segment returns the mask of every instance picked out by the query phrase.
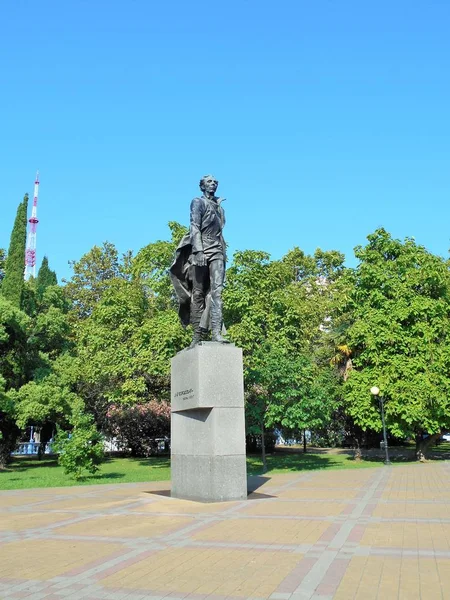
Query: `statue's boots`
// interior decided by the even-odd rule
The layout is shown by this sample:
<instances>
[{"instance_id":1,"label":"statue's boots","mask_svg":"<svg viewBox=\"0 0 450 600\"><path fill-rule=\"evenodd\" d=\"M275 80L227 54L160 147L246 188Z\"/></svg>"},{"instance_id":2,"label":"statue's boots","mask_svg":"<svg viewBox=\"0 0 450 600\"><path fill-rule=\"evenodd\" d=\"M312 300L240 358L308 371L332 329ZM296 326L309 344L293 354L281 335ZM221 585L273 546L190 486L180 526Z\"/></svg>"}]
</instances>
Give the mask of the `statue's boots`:
<instances>
[{"instance_id":1,"label":"statue's boots","mask_svg":"<svg viewBox=\"0 0 450 600\"><path fill-rule=\"evenodd\" d=\"M213 342L224 343L231 343L227 339L222 336L222 319L215 319L213 315L211 315L211 320L212 334L211 338Z\"/></svg>"},{"instance_id":2,"label":"statue's boots","mask_svg":"<svg viewBox=\"0 0 450 600\"><path fill-rule=\"evenodd\" d=\"M213 342L223 343L227 344L231 342L222 336L220 328L216 329L213 329L212 332L212 338L211 338Z\"/></svg>"},{"instance_id":3,"label":"statue's boots","mask_svg":"<svg viewBox=\"0 0 450 600\"><path fill-rule=\"evenodd\" d=\"M201 327L197 327L194 331L194 333L192 341L189 347L189 348L193 348L197 345L203 341L206 331Z\"/></svg>"}]
</instances>

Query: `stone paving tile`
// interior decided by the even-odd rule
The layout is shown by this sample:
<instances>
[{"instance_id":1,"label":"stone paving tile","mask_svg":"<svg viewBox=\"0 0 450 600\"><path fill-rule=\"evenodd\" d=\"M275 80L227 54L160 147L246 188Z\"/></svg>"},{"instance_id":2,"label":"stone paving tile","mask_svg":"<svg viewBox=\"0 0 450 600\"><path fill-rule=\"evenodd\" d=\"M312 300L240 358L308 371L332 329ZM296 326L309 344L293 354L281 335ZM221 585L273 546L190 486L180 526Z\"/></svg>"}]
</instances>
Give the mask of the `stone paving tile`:
<instances>
[{"instance_id":1,"label":"stone paving tile","mask_svg":"<svg viewBox=\"0 0 450 600\"><path fill-rule=\"evenodd\" d=\"M211 513L220 512L231 508L237 506L238 502L206 503L175 499L159 500L152 499L152 501L130 509L135 512L165 513L184 514Z\"/></svg>"},{"instance_id":2,"label":"stone paving tile","mask_svg":"<svg viewBox=\"0 0 450 600\"><path fill-rule=\"evenodd\" d=\"M3 492L1 497L0 504L0 511L10 507L18 506L22 506L26 504L26 498L22 495L18 495L16 494L12 495L8 495L7 492ZM36 503L37 501L35 497L29 497L28 500L29 503Z\"/></svg>"},{"instance_id":3,"label":"stone paving tile","mask_svg":"<svg viewBox=\"0 0 450 600\"><path fill-rule=\"evenodd\" d=\"M99 486L92 486L74 487L68 486L70 487L64 487L54 488L50 487L46 488L29 489L21 490L9 490L2 493L2 497L13 496L22 498L25 504L31 502L36 502L37 496L40 502L41 501L47 498L66 496L80 496L86 494L92 495L94 493L91 488L95 487L97 490Z\"/></svg>"},{"instance_id":4,"label":"stone paving tile","mask_svg":"<svg viewBox=\"0 0 450 600\"><path fill-rule=\"evenodd\" d=\"M63 522L67 520L68 516L60 513L25 512L15 513L8 512L10 513L0 513L0 531L21 531L38 528L59 522Z\"/></svg>"},{"instance_id":5,"label":"stone paving tile","mask_svg":"<svg viewBox=\"0 0 450 600\"><path fill-rule=\"evenodd\" d=\"M363 598L367 600L381 600L390 599L413 600L441 598L450 598L450 559L418 558L366 557L353 557L334 596L335 600L359 600Z\"/></svg>"},{"instance_id":6,"label":"stone paving tile","mask_svg":"<svg viewBox=\"0 0 450 600\"><path fill-rule=\"evenodd\" d=\"M147 537L148 538L168 534L179 528L190 524L195 521L189 517L150 515L141 515L131 514L121 515L108 515L92 518L56 529L54 532L60 535L84 536L119 537L127 538L140 537L138 538Z\"/></svg>"},{"instance_id":7,"label":"stone paving tile","mask_svg":"<svg viewBox=\"0 0 450 600\"><path fill-rule=\"evenodd\" d=\"M258 476L258 480L265 480L264 487L278 487L281 485L288 483L292 483L292 481L296 479L303 480L308 477L309 473L297 473L287 472L289 473L265 474L267 475Z\"/></svg>"},{"instance_id":8,"label":"stone paving tile","mask_svg":"<svg viewBox=\"0 0 450 600\"><path fill-rule=\"evenodd\" d=\"M83 510L96 511L104 509L120 508L138 500L137 498L130 500L129 498L120 500L116 498L110 499L103 496L84 496L84 497L65 499L60 499L53 502L40 504L39 507L42 510L63 510L76 511Z\"/></svg>"},{"instance_id":9,"label":"stone paving tile","mask_svg":"<svg viewBox=\"0 0 450 600\"><path fill-rule=\"evenodd\" d=\"M450 503L444 504L429 502L420 504L411 502L389 502L391 503L379 504L373 511L372 516L387 519L446 519L450 520Z\"/></svg>"},{"instance_id":10,"label":"stone paving tile","mask_svg":"<svg viewBox=\"0 0 450 600\"><path fill-rule=\"evenodd\" d=\"M299 487L294 487L283 491L277 494L278 498L288 499L307 500L326 500L330 501L330 499L337 500L349 500L354 498L358 494L358 489L334 488L331 495L329 489L317 488L310 488L306 489Z\"/></svg>"},{"instance_id":11,"label":"stone paving tile","mask_svg":"<svg viewBox=\"0 0 450 600\"><path fill-rule=\"evenodd\" d=\"M396 523L392 522L388 523L383 523L368 524L360 542L361 546L373 546L387 548L416 548L422 550L428 549L450 551L450 524L441 523L406 522Z\"/></svg>"},{"instance_id":12,"label":"stone paving tile","mask_svg":"<svg viewBox=\"0 0 450 600\"><path fill-rule=\"evenodd\" d=\"M102 580L103 586L116 588L145 589L149 588L158 593L177 592L245 597L251 596L266 597L273 593L298 562L301 556L289 552L269 551L265 552L212 548L193 549L185 548L172 548L160 552L147 559L138 562Z\"/></svg>"},{"instance_id":13,"label":"stone paving tile","mask_svg":"<svg viewBox=\"0 0 450 600\"><path fill-rule=\"evenodd\" d=\"M170 482L157 482L0 492L0 598L56 599L157 600L167 599L210 600L334 600L390 600L431 600L450 597L450 462L420 464L349 471L289 473L248 478L253 492L248 501L213 504L196 503L169 498Z\"/></svg>"},{"instance_id":14,"label":"stone paving tile","mask_svg":"<svg viewBox=\"0 0 450 600\"><path fill-rule=\"evenodd\" d=\"M123 548L119 544L78 541L35 540L28 539L24 540L6 543L0 547L0 581L4 578L47 580L78 567L85 566L100 558L106 559Z\"/></svg>"},{"instance_id":15,"label":"stone paving tile","mask_svg":"<svg viewBox=\"0 0 450 600\"><path fill-rule=\"evenodd\" d=\"M419 500L436 501L447 503L450 501L450 491L418 488L420 489L392 489L388 490L381 496L382 500L389 501L417 501Z\"/></svg>"},{"instance_id":16,"label":"stone paving tile","mask_svg":"<svg viewBox=\"0 0 450 600\"><path fill-rule=\"evenodd\" d=\"M319 516L323 517L340 515L348 505L342 503L318 502L312 503L289 501L291 502L266 502L262 501L242 510L241 513L248 515L259 515L298 516L306 517L311 516Z\"/></svg>"},{"instance_id":17,"label":"stone paving tile","mask_svg":"<svg viewBox=\"0 0 450 600\"><path fill-rule=\"evenodd\" d=\"M311 478L309 487L318 488L326 488L331 490L337 488L343 488L347 489L351 486L358 488L365 486L367 482L373 477L373 469L368 469L366 470L344 471L332 471L315 473ZM298 487L302 487L300 483Z\"/></svg>"},{"instance_id":18,"label":"stone paving tile","mask_svg":"<svg viewBox=\"0 0 450 600\"><path fill-rule=\"evenodd\" d=\"M330 524L325 521L299 520L285 519L275 520L259 518L249 519L241 518L212 524L208 528L192 535L193 539L204 541L213 541L264 544L295 544L308 543L312 544L318 541Z\"/></svg>"},{"instance_id":19,"label":"stone paving tile","mask_svg":"<svg viewBox=\"0 0 450 600\"><path fill-rule=\"evenodd\" d=\"M113 495L122 494L128 490L128 493L132 491L136 492L137 491L144 493L145 492L153 492L162 491L166 492L170 491L171 483L170 481L152 481L150 482L143 482L124 484L117 484L109 489L109 493Z\"/></svg>"}]
</instances>

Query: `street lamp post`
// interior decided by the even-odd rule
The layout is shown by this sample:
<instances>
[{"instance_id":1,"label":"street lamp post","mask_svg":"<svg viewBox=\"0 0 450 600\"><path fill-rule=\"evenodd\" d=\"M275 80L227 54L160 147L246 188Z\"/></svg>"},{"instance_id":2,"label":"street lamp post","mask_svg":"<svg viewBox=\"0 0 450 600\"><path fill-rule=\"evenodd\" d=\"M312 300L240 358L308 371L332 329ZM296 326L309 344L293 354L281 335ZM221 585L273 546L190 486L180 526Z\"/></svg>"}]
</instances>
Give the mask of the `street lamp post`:
<instances>
[{"instance_id":1,"label":"street lamp post","mask_svg":"<svg viewBox=\"0 0 450 600\"><path fill-rule=\"evenodd\" d=\"M383 431L384 445L386 457L384 464L387 465L391 465L390 458L389 460L388 446L386 430L385 422L384 407L384 398L380 395L380 391L377 386L373 386L370 390L371 394L375 397L379 398L381 408L381 412Z\"/></svg>"}]
</instances>

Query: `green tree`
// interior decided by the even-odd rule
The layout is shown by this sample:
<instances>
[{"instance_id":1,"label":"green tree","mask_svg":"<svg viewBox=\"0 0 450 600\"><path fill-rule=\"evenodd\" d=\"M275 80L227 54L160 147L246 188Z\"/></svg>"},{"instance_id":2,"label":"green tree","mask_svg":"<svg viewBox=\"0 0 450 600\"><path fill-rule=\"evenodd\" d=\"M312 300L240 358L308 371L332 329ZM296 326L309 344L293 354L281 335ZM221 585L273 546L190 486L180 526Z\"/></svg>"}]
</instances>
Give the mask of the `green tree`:
<instances>
[{"instance_id":1,"label":"green tree","mask_svg":"<svg viewBox=\"0 0 450 600\"><path fill-rule=\"evenodd\" d=\"M26 314L31 317L35 317L37 313L38 307L38 300L36 292L36 280L31 277L29 279L23 282L22 294L21 307Z\"/></svg>"},{"instance_id":2,"label":"green tree","mask_svg":"<svg viewBox=\"0 0 450 600\"><path fill-rule=\"evenodd\" d=\"M259 251L236 252L232 265L227 271L227 284L224 292L225 322L233 338L244 350L246 358L251 361L255 351L265 342L285 338L290 350L311 352L320 344L324 334L337 282L342 274L344 256L336 251L324 252L318 249L313 256L305 255L299 248L295 248L279 261L270 261L270 257L267 253Z\"/></svg>"},{"instance_id":3,"label":"green tree","mask_svg":"<svg viewBox=\"0 0 450 600\"><path fill-rule=\"evenodd\" d=\"M57 285L58 281L57 280L56 272L49 269L48 258L44 255L40 269L39 269L36 281L36 289L38 297L41 299L47 287Z\"/></svg>"},{"instance_id":4,"label":"green tree","mask_svg":"<svg viewBox=\"0 0 450 600\"><path fill-rule=\"evenodd\" d=\"M345 385L345 399L348 412L363 429L382 430L379 408L370 393L370 388L375 385L379 387L385 400L387 429L396 437L416 436L418 457L423 457L431 443L438 438L443 428L450 428L450 308L450 262L432 254L409 238L402 242L393 238L382 228L368 236L368 244L364 247L356 247L355 253L360 262L351 277L354 281L348 286L349 295L341 310L343 317L337 341L353 362ZM422 433L430 434L426 441L422 440Z\"/></svg>"},{"instance_id":5,"label":"green tree","mask_svg":"<svg viewBox=\"0 0 450 600\"><path fill-rule=\"evenodd\" d=\"M258 428L263 435L265 426L279 426L298 431L302 429L323 425L329 419L336 402L336 382L323 348L330 344L327 324L331 308L336 283L342 272L343 257L340 253L317 250L314 256L308 256L296 247L279 261L270 261L269 255L263 252L249 251L235 253L233 265L227 270L227 286L224 292L225 318L230 338L244 349L245 384L247 392L247 430L254 434Z\"/></svg>"},{"instance_id":6,"label":"green tree","mask_svg":"<svg viewBox=\"0 0 450 600\"><path fill-rule=\"evenodd\" d=\"M48 422L63 425L67 425L72 412L71 405L77 399L76 395L70 391L69 387L62 386L59 382L55 381L55 375L60 369L57 368L52 374L41 381L33 381L29 382L16 391L10 394L10 398L15 401L17 420L16 418L17 425L23 428L30 424L41 426Z\"/></svg>"},{"instance_id":7,"label":"green tree","mask_svg":"<svg viewBox=\"0 0 450 600\"><path fill-rule=\"evenodd\" d=\"M247 430L251 433L260 433L264 436L265 427L280 427L297 438L308 429L319 429L329 423L337 406L335 399L337 383L336 378L331 368L322 369L311 354L290 352L285 340L279 339L273 344L266 343L256 352L247 376ZM266 459L263 452L263 464Z\"/></svg>"},{"instance_id":8,"label":"green tree","mask_svg":"<svg viewBox=\"0 0 450 600\"><path fill-rule=\"evenodd\" d=\"M96 415L97 422L101 424L110 404L127 405L147 402L155 397L167 399L169 394L170 366L170 358L188 344L187 333L183 330L175 310L157 310L154 297L147 298L143 284L138 280L128 281L121 279L113 279L88 318L77 327L77 355L81 365L79 391L91 412Z\"/></svg>"},{"instance_id":9,"label":"green tree","mask_svg":"<svg viewBox=\"0 0 450 600\"><path fill-rule=\"evenodd\" d=\"M19 431L16 424L16 408L12 393L22 385L28 381L31 376L30 356L27 350L27 341L30 331L31 321L24 313L0 295L0 425L0 468L10 461L10 453L14 448Z\"/></svg>"},{"instance_id":10,"label":"green tree","mask_svg":"<svg viewBox=\"0 0 450 600\"><path fill-rule=\"evenodd\" d=\"M74 272L64 289L71 306L74 320L87 318L91 314L96 303L100 300L110 281L117 278L129 279L131 267L131 253L126 253L120 258L116 247L111 242L104 242L102 247L95 246L78 261L74 261L70 263Z\"/></svg>"},{"instance_id":11,"label":"green tree","mask_svg":"<svg viewBox=\"0 0 450 600\"><path fill-rule=\"evenodd\" d=\"M21 375L20 380L12 381L7 395L13 408L16 424L22 429L29 425L39 426L40 430L41 449L51 437L56 424L67 425L71 410L71 405L76 399L75 378L70 376L70 369L73 363L71 352L73 348L72 334L68 317L68 303L62 288L56 285L50 285L43 289L38 299L36 292L36 279L25 282L23 301L27 314L26 334L19 339L15 336L20 352L24 358L18 368ZM19 355L17 347L14 354L15 364ZM22 319L26 316L21 311Z\"/></svg>"},{"instance_id":12,"label":"green tree","mask_svg":"<svg viewBox=\"0 0 450 600\"><path fill-rule=\"evenodd\" d=\"M39 457L52 436L56 426L66 429L72 421L72 417L74 408L83 404L80 396L76 393L79 376L79 362L69 351L65 351L53 360L49 360L44 353L44 359L35 371L33 380L23 385L17 390L10 390L9 397L13 403L16 423L22 429L29 425L40 427L40 448Z\"/></svg>"},{"instance_id":13,"label":"green tree","mask_svg":"<svg viewBox=\"0 0 450 600\"><path fill-rule=\"evenodd\" d=\"M6 389L14 388L18 388L30 379L32 372L32 362L27 347L27 340L30 334L32 324L31 320L26 314L0 295L0 372L4 377L6 384Z\"/></svg>"},{"instance_id":14,"label":"green tree","mask_svg":"<svg viewBox=\"0 0 450 600\"><path fill-rule=\"evenodd\" d=\"M168 224L171 234L171 241L159 240L149 244L140 250L132 262L132 272L134 277L140 279L143 283L148 295L154 296L157 302L158 308L165 309L173 309L176 305L173 288L169 275L169 269L174 259L176 249L183 236L187 233L188 229L176 222L169 222Z\"/></svg>"},{"instance_id":15,"label":"green tree","mask_svg":"<svg viewBox=\"0 0 450 600\"><path fill-rule=\"evenodd\" d=\"M33 319L33 325L30 337L28 341L29 346L40 353L41 361L53 360L66 350L72 347L73 343L71 339L72 335L68 314L69 305L65 296L64 291L61 287L53 285L46 288L43 293L37 304L37 309Z\"/></svg>"},{"instance_id":16,"label":"green tree","mask_svg":"<svg viewBox=\"0 0 450 600\"><path fill-rule=\"evenodd\" d=\"M171 223L172 240L155 242L145 247L131 261L130 254L122 264L113 245L106 243L102 249L94 248L74 265L75 275L66 287L68 297L73 307L71 321L76 348L75 352L80 368L75 391L84 399L87 409L93 414L98 425L103 428L106 424L106 413L111 405L128 406L138 403L146 403L154 398L167 399L169 395L170 369L170 358L188 344L188 337L177 316L171 283L168 272L179 239L186 230L176 223Z\"/></svg>"},{"instance_id":17,"label":"green tree","mask_svg":"<svg viewBox=\"0 0 450 600\"><path fill-rule=\"evenodd\" d=\"M304 354L290 355L283 347L271 352L264 362L264 369L261 374L267 388L271 400L266 417L267 424L274 426L279 425L297 435L306 429L318 429L329 423L337 404L333 401L336 396L336 379L331 369L322 369L314 360L314 356Z\"/></svg>"},{"instance_id":18,"label":"green tree","mask_svg":"<svg viewBox=\"0 0 450 600\"><path fill-rule=\"evenodd\" d=\"M4 468L11 460L11 453L15 447L16 441L20 431L15 422L15 415L14 404L6 390L6 382L4 377L0 373L0 469Z\"/></svg>"},{"instance_id":19,"label":"green tree","mask_svg":"<svg viewBox=\"0 0 450 600\"><path fill-rule=\"evenodd\" d=\"M24 275L26 242L27 210L28 204L28 194L25 194L23 201L19 204L13 229L11 235L9 248L5 266L5 275L2 282L1 293L7 299L15 306L21 308Z\"/></svg>"}]
</instances>

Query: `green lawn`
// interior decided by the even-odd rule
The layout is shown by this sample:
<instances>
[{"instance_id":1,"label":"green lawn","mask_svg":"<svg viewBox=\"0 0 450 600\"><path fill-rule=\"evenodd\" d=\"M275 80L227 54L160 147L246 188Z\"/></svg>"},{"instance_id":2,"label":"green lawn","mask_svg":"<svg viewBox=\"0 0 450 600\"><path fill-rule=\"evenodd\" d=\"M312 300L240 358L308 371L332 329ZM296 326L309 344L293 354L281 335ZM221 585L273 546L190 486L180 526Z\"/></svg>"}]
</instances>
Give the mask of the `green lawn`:
<instances>
[{"instance_id":1,"label":"green lawn","mask_svg":"<svg viewBox=\"0 0 450 600\"><path fill-rule=\"evenodd\" d=\"M166 457L157 457L146 459L120 458L111 458L101 465L100 470L96 475L89 475L82 480L76 481L65 475L63 469L58 464L56 458L44 458L41 462L34 458L15 458L6 471L0 471L0 490L48 487L58 487L80 485L123 483L165 480L170 480L170 459Z\"/></svg>"},{"instance_id":2,"label":"green lawn","mask_svg":"<svg viewBox=\"0 0 450 600\"><path fill-rule=\"evenodd\" d=\"M109 458L102 464L98 475L90 475L78 482L65 475L55 458L44 458L41 462L34 458L21 457L14 459L8 469L0 472L0 490L82 485L159 481L170 480L170 457L154 457L146 459L132 458ZM383 462L376 458L359 461L355 461L350 455L337 452L330 452L318 450L304 453L299 449L279 450L267 456L268 473L281 473L324 469L328 470L341 469L368 468L382 466ZM258 475L262 473L262 462L260 456L253 455L247 458L248 475ZM450 459L450 443L443 443L433 449L433 459ZM394 463L405 463L392 457Z\"/></svg>"},{"instance_id":3,"label":"green lawn","mask_svg":"<svg viewBox=\"0 0 450 600\"><path fill-rule=\"evenodd\" d=\"M436 459L440 459L449 460L450 458L450 442L442 442L432 448L432 458Z\"/></svg>"},{"instance_id":4,"label":"green lawn","mask_svg":"<svg viewBox=\"0 0 450 600\"><path fill-rule=\"evenodd\" d=\"M170 480L170 461L168 457L155 457L147 459L127 458L110 458L102 465L98 475L90 475L78 482L65 475L62 469L54 458L44 458L41 462L34 458L15 458L8 469L0 472L0 490L46 487L61 487L66 486L157 481ZM301 471L305 470L365 468L383 465L381 461L364 461L356 462L350 456L341 454L309 453L289 453L277 452L267 456L268 470L273 473ZM248 475L257 475L262 473L262 462L260 456L250 456L247 460Z\"/></svg>"},{"instance_id":5,"label":"green lawn","mask_svg":"<svg viewBox=\"0 0 450 600\"><path fill-rule=\"evenodd\" d=\"M355 461L352 456L345 454L332 454L307 452L306 454L293 452L286 453L278 451L267 456L267 460L268 472L277 473L327 469L326 470L344 469L367 468L382 466L383 461ZM261 474L262 470L262 461L260 456L249 456L247 459L247 466L248 474L255 475Z\"/></svg>"}]
</instances>

